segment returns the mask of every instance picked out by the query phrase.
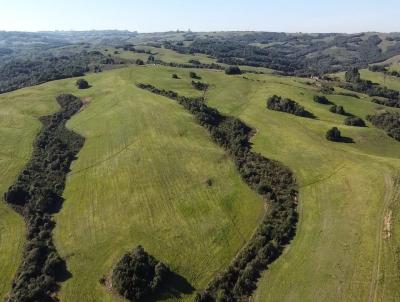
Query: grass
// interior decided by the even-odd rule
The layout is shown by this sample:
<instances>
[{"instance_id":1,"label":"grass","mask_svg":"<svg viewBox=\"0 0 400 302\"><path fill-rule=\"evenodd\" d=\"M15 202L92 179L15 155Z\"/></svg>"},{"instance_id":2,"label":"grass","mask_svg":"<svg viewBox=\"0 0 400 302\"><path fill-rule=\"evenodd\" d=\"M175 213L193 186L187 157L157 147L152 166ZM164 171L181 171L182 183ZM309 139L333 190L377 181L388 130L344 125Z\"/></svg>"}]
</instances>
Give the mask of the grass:
<instances>
[{"instance_id":1,"label":"grass","mask_svg":"<svg viewBox=\"0 0 400 302\"><path fill-rule=\"evenodd\" d=\"M8 94L0 98L14 106L10 99L17 99L23 110L27 104L38 111L35 100L42 96L43 111L55 109L52 101L57 93L67 91L89 98L90 105L66 125L88 138L72 168L64 194L64 207L56 217L55 242L73 277L63 284L59 296L61 301L119 301L118 297L109 294L98 282L124 252L141 243L150 254L169 265L197 289L204 287L214 275L228 264L252 232L260 219L263 203L240 180L230 160L223 151L211 142L206 133L181 107L172 101L135 88L135 82L142 82L177 91L185 95L199 95L191 86L190 70L155 66L145 66L110 71L86 77L93 87L87 90L76 91L73 79L54 82ZM367 128L343 126L344 117L329 112L329 107L313 102L311 97L320 92L303 79L265 75L228 76L219 71L195 70L210 86L207 97L208 104L226 114L237 116L258 131L253 139L254 149L267 157L281 161L295 171L300 187L299 222L297 235L285 252L262 277L253 299L257 301L395 301L400 298L397 282L400 260L396 249L400 241L399 198L398 171L400 167L400 144L369 124ZM265 109L266 98L274 94L294 99L318 117L315 121ZM360 99L333 94L329 99L347 111L363 118L378 107L366 97ZM353 138L354 144L331 143L325 139L325 132L336 125L345 136ZM383 223L391 210L391 237L382 236ZM32 137L38 129L37 121L32 118ZM169 300L193 300L191 294ZM181 80L171 79L172 72L178 74ZM204 183L212 178L213 184L210 188ZM15 244L8 249L16 251Z\"/></svg>"}]
</instances>

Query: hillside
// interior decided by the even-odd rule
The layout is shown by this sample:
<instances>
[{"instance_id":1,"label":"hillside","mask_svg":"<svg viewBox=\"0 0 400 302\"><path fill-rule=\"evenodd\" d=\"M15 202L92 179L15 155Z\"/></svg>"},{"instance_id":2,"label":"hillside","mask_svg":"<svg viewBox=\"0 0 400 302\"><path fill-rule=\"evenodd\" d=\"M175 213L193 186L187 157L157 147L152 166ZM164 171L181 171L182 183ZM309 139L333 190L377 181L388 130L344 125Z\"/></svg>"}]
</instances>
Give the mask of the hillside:
<instances>
[{"instance_id":1,"label":"hillside","mask_svg":"<svg viewBox=\"0 0 400 302\"><path fill-rule=\"evenodd\" d=\"M233 262L254 236L272 205L259 187L254 191L238 169L237 154L217 144L209 129L175 100L139 88L137 84L142 83L189 97L200 97L200 101L225 117L237 118L250 128L251 149L267 159L275 160L293 172L298 186L296 233L276 260L260 269L261 274L251 299L257 301L398 301L400 297L398 284L400 259L399 254L400 143L370 123L367 116L383 110L400 113L400 109L383 106L373 102L374 97L344 89L344 72L332 73L329 80L294 76L320 67L325 73L345 70L350 63L361 67L390 58L399 46L396 34L324 35L297 35L265 33L215 33L212 38L205 33L186 33L140 34L127 32L103 34L85 32L78 36L43 34L34 37L54 44L55 49L64 45L68 50L87 40L87 53L94 52L96 59L110 58L118 63L83 77L91 84L89 89L78 89L71 73L56 81L20 82L22 86L44 83L0 95L0 170L0 190L4 193L15 180L32 155L32 145L41 126L38 118L58 111L56 97L67 92L81 98L85 106L65 125L85 138L85 143L72 163L65 185L62 208L53 217L55 228L52 235L57 251L65 261L70 274L56 292L60 301L124 301L101 281L126 252L140 245L151 255L169 267L177 278L157 300L170 301L192 301ZM0 300L7 296L21 260L26 234L23 219L2 201L0 205ZM275 48L263 58L262 64L252 64L246 57L234 62L218 45L227 43L238 50L245 42L249 50ZM362 68L360 78L400 91L400 78ZM311 114L305 117L267 109L267 99L280 95L282 103L290 101ZM282 55L281 67L267 60L270 54L280 54L281 44L294 53L300 45L310 52L294 59L291 70L285 70L288 58ZM327 141L326 132L333 127L338 127L344 139L340 142ZM332 55L338 64L313 65L322 53ZM365 120L366 127L347 126L343 123L350 115ZM231 63L238 63L244 74L228 75L223 70ZM380 50L375 57L363 56L371 51L366 48L373 39ZM333 104L344 108L347 115L333 113L330 108ZM342 57L332 51L339 39L343 45ZM327 97L328 105L314 101L316 95ZM306 67L295 64L301 56L308 58ZM397 60L393 59L385 62L395 69ZM82 43L74 52L84 51ZM98 64L90 60L80 64ZM210 43L216 47L210 53Z\"/></svg>"}]
</instances>

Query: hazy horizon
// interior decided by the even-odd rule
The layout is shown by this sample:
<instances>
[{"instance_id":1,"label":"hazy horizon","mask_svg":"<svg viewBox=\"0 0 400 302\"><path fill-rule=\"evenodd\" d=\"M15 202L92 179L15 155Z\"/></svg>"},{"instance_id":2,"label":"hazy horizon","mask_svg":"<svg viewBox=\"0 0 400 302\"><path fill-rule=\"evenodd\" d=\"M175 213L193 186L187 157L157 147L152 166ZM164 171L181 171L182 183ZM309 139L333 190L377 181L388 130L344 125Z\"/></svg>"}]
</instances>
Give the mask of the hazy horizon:
<instances>
[{"instance_id":1,"label":"hazy horizon","mask_svg":"<svg viewBox=\"0 0 400 302\"><path fill-rule=\"evenodd\" d=\"M204 0L200 3L191 1L182 2L178 0L166 1L156 0L151 3L147 3L136 1L116 0L112 2L88 0L84 2L76 0L54 2L49 0L30 1L26 0L16 0L12 2L2 3L0 7L0 31L27 31L31 32L46 31L79 31L102 30L122 30L137 31L141 33L148 33L174 31L179 30L186 31L190 29L195 32L236 31L254 31L300 33L348 33L371 32L399 32L400 28L397 13L400 9L400 2L392 0L380 1L366 1L356 0L351 2L340 0L330 3L312 0L305 3L298 0L283 0L278 2L256 0L244 1L237 0L226 3L219 1Z\"/></svg>"}]
</instances>

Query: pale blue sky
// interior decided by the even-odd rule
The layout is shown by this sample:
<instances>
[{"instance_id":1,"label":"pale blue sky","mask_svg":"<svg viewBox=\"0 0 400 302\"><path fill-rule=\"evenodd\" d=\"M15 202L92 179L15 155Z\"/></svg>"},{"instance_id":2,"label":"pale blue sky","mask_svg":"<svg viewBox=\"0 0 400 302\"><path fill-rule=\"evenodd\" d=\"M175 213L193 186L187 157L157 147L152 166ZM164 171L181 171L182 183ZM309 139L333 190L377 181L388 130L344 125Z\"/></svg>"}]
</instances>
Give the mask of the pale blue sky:
<instances>
[{"instance_id":1,"label":"pale blue sky","mask_svg":"<svg viewBox=\"0 0 400 302\"><path fill-rule=\"evenodd\" d=\"M191 29L195 31L240 30L252 30L298 32L325 32L400 31L400 0L331 0L327 1L319 0L230 0L198 0L194 1L164 0L139 1L132 0L0 0L0 30L21 30L25 31L56 30L124 29L145 32Z\"/></svg>"}]
</instances>

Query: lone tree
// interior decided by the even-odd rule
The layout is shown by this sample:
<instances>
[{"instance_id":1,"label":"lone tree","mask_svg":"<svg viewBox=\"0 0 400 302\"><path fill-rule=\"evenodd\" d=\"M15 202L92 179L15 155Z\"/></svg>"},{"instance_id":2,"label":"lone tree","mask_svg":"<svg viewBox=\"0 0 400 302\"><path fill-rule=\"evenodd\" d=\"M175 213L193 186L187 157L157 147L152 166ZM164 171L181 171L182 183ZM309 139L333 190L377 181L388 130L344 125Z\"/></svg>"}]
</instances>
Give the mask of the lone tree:
<instances>
[{"instance_id":1,"label":"lone tree","mask_svg":"<svg viewBox=\"0 0 400 302\"><path fill-rule=\"evenodd\" d=\"M354 67L350 69L345 73L345 79L347 82L354 83L360 82L360 74L358 68Z\"/></svg>"},{"instance_id":2,"label":"lone tree","mask_svg":"<svg viewBox=\"0 0 400 302\"><path fill-rule=\"evenodd\" d=\"M327 131L326 135L326 139L330 141L337 142L341 141L342 137L341 138L341 133L337 127L334 127Z\"/></svg>"},{"instance_id":3,"label":"lone tree","mask_svg":"<svg viewBox=\"0 0 400 302\"><path fill-rule=\"evenodd\" d=\"M111 276L113 289L114 289L121 295L130 301L141 301L146 298L154 301L152 297L160 288L168 278L170 271L167 266L150 255L139 245L137 248L130 252L125 253L115 266L113 269Z\"/></svg>"},{"instance_id":4,"label":"lone tree","mask_svg":"<svg viewBox=\"0 0 400 302\"><path fill-rule=\"evenodd\" d=\"M76 87L77 85L78 89L86 89L90 87L89 84L86 80L82 79L78 79L76 82Z\"/></svg>"},{"instance_id":5,"label":"lone tree","mask_svg":"<svg viewBox=\"0 0 400 302\"><path fill-rule=\"evenodd\" d=\"M225 74L230 75L235 75L240 74L242 73L239 67L237 66L230 66L225 69Z\"/></svg>"}]
</instances>

